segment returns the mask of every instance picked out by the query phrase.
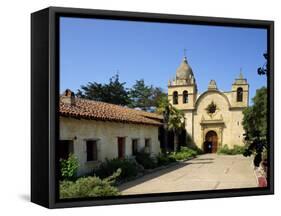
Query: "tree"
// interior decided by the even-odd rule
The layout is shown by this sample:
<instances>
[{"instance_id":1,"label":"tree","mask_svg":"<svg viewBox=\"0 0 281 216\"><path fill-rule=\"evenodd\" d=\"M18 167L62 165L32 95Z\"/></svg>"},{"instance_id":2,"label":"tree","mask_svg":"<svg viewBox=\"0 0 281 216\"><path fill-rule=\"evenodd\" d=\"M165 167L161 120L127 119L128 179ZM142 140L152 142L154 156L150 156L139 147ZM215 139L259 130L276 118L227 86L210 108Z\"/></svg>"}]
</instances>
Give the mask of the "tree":
<instances>
[{"instance_id":1,"label":"tree","mask_svg":"<svg viewBox=\"0 0 281 216\"><path fill-rule=\"evenodd\" d=\"M163 100L167 98L167 94L163 91L164 90L158 87L154 87L153 89L152 98L152 103L151 101L152 106L158 108L161 104Z\"/></svg>"},{"instance_id":2,"label":"tree","mask_svg":"<svg viewBox=\"0 0 281 216\"><path fill-rule=\"evenodd\" d=\"M249 107L244 110L244 114L243 125L245 132L245 139L248 144L248 148L245 150L244 155L245 156L255 155L254 160L254 165L258 167L262 160L262 154L266 152L268 147L267 140L267 89L264 87L256 91L256 95L253 99L253 106ZM263 55L266 61L263 66L258 68L257 71L258 75L268 75L269 68L268 59L268 54L264 53Z\"/></svg>"},{"instance_id":3,"label":"tree","mask_svg":"<svg viewBox=\"0 0 281 216\"><path fill-rule=\"evenodd\" d=\"M103 84L95 82L90 82L86 85L81 85L81 91L79 88L76 95L78 97L99 101L106 102L119 105L128 105L130 102L127 89L125 87L126 82L123 82L123 83L119 81L119 76L117 73L116 75L110 78L108 84Z\"/></svg>"},{"instance_id":4,"label":"tree","mask_svg":"<svg viewBox=\"0 0 281 216\"><path fill-rule=\"evenodd\" d=\"M143 79L137 80L131 89L125 88L125 82L120 82L118 73L116 75L110 78L108 84L103 84L95 82L89 82L85 85L81 85L81 89L77 90L76 96L82 98L99 101L106 102L119 105L128 106L132 108L139 108L145 111L150 111L159 106L160 101L162 98L167 96L165 92L160 88L146 85Z\"/></svg>"},{"instance_id":5,"label":"tree","mask_svg":"<svg viewBox=\"0 0 281 216\"><path fill-rule=\"evenodd\" d=\"M164 127L166 135L167 135L167 130L172 130L174 133L174 151L177 151L179 148L179 134L181 133L185 126L185 120L184 113L180 110L179 110L170 104L167 97L163 98L159 102L159 107L157 108L157 112L163 114L164 116ZM165 152L167 151L167 136L164 140L164 144Z\"/></svg>"},{"instance_id":6,"label":"tree","mask_svg":"<svg viewBox=\"0 0 281 216\"><path fill-rule=\"evenodd\" d=\"M151 102L153 95L153 88L154 87L145 85L144 80L142 79L140 80L136 80L136 82L130 90L129 93L131 100L131 102L130 107L135 108L139 108L146 111L149 110L152 105L152 102Z\"/></svg>"},{"instance_id":7,"label":"tree","mask_svg":"<svg viewBox=\"0 0 281 216\"><path fill-rule=\"evenodd\" d=\"M173 130L174 134L174 151L178 151L179 149L179 136L180 132L184 129L185 124L184 113L180 110L176 109L175 107L171 106L170 109L170 115L168 125L169 130Z\"/></svg>"},{"instance_id":8,"label":"tree","mask_svg":"<svg viewBox=\"0 0 281 216\"><path fill-rule=\"evenodd\" d=\"M129 95L131 99L131 103L129 106L132 108L139 108L145 111L148 111L153 109L159 107L161 102L162 98L167 97L166 93L160 88L158 87L154 87L151 85L146 85L143 79L139 80L136 80L136 82L130 90Z\"/></svg>"},{"instance_id":9,"label":"tree","mask_svg":"<svg viewBox=\"0 0 281 216\"><path fill-rule=\"evenodd\" d=\"M169 102L167 97L162 97L159 102L159 106L157 107L156 112L163 116L163 127L164 131L163 136L164 154L166 155L168 150L168 125L170 113L170 109Z\"/></svg>"},{"instance_id":10,"label":"tree","mask_svg":"<svg viewBox=\"0 0 281 216\"><path fill-rule=\"evenodd\" d=\"M245 139L248 144L248 148L244 151L244 156L254 155L254 162L255 166L259 166L262 159L262 153L267 150L267 88L263 87L256 91L256 95L253 99L253 105L247 108L243 111L244 117L242 122L245 132Z\"/></svg>"},{"instance_id":11,"label":"tree","mask_svg":"<svg viewBox=\"0 0 281 216\"><path fill-rule=\"evenodd\" d=\"M269 69L268 60L268 55L269 54L265 53L263 55L266 61L264 65L263 66L258 68L257 71L258 74L261 75L267 75L268 73L268 67Z\"/></svg>"}]
</instances>

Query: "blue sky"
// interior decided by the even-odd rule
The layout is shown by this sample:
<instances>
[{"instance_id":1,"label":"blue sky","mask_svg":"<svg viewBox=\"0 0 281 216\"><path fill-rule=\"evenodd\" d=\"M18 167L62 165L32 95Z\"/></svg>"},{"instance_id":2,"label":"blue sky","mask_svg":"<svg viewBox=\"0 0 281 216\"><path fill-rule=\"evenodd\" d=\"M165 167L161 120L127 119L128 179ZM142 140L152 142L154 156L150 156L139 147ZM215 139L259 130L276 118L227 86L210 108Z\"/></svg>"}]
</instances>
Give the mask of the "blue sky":
<instances>
[{"instance_id":1,"label":"blue sky","mask_svg":"<svg viewBox=\"0 0 281 216\"><path fill-rule=\"evenodd\" d=\"M90 19L81 18L61 18L60 23L60 92L68 88L76 92L81 86L91 81L107 83L110 78L118 72L121 81L126 83L126 87L130 88L134 84L135 80L144 79L146 84L161 87L166 91L168 80L175 76L175 72L182 60L185 48L188 61L193 70L197 83L199 93L206 91L210 79L215 79L219 89L223 91L230 91L232 83L239 74L241 67L244 76L250 84L250 98L254 97L256 89L266 85L266 77L257 75L257 68L264 64L263 54L267 49L267 35L265 29L222 27L196 25L155 23L143 22Z\"/></svg>"}]
</instances>

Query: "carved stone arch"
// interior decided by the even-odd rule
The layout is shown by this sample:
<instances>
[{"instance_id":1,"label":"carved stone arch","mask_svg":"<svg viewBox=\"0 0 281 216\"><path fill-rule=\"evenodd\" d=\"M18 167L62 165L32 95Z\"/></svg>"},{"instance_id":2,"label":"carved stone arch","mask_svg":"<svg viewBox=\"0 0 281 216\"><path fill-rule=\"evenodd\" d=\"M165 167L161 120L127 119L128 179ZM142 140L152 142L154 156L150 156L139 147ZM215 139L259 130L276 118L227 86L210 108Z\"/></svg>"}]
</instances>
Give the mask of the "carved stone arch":
<instances>
[{"instance_id":1,"label":"carved stone arch","mask_svg":"<svg viewBox=\"0 0 281 216\"><path fill-rule=\"evenodd\" d=\"M201 100L209 94L211 93L215 93L218 94L223 97L226 101L228 105L228 109L232 108L231 107L231 105L229 101L229 100L225 94L219 91L216 90L210 91L211 90L207 91L201 94L198 98L195 103L195 109L197 110Z\"/></svg>"}]
</instances>

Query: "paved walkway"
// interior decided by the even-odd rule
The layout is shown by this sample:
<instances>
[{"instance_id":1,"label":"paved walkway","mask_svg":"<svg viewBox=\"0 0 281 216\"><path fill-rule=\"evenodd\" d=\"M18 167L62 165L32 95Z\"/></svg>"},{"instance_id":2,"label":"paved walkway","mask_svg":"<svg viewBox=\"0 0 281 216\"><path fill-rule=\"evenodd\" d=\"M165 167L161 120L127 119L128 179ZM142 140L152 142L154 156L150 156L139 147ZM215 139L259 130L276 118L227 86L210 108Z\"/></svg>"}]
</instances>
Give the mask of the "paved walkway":
<instances>
[{"instance_id":1,"label":"paved walkway","mask_svg":"<svg viewBox=\"0 0 281 216\"><path fill-rule=\"evenodd\" d=\"M252 164L252 158L244 157L241 155L230 156L226 155L209 154L205 154L199 156L196 158L179 164L166 169L155 172L119 186L119 189L123 195L136 194L158 193L167 192L191 191L202 190L229 189L230 188L242 188L257 187L257 184Z\"/></svg>"}]
</instances>

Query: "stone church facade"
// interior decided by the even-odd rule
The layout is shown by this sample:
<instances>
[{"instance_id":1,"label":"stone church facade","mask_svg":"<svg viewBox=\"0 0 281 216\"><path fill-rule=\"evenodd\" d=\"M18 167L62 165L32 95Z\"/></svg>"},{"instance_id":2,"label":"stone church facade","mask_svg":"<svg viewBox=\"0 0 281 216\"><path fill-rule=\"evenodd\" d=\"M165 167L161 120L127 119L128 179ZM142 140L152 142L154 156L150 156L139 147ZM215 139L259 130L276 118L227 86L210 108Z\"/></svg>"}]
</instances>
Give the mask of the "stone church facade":
<instances>
[{"instance_id":1,"label":"stone church facade","mask_svg":"<svg viewBox=\"0 0 281 216\"><path fill-rule=\"evenodd\" d=\"M187 59L185 56L180 65L176 71L176 77L168 82L168 98L171 104L178 109L183 111L185 115L185 127L187 132L192 139L195 145L206 152L216 152L221 146L226 145L231 148L235 145L244 145L243 138L243 134L244 132L242 124L243 116L243 110L248 106L249 94L249 85L241 73L234 81L230 91L224 92L219 90L215 80L211 80L206 91L200 94L197 89L197 84L192 69L188 63Z\"/></svg>"}]
</instances>

